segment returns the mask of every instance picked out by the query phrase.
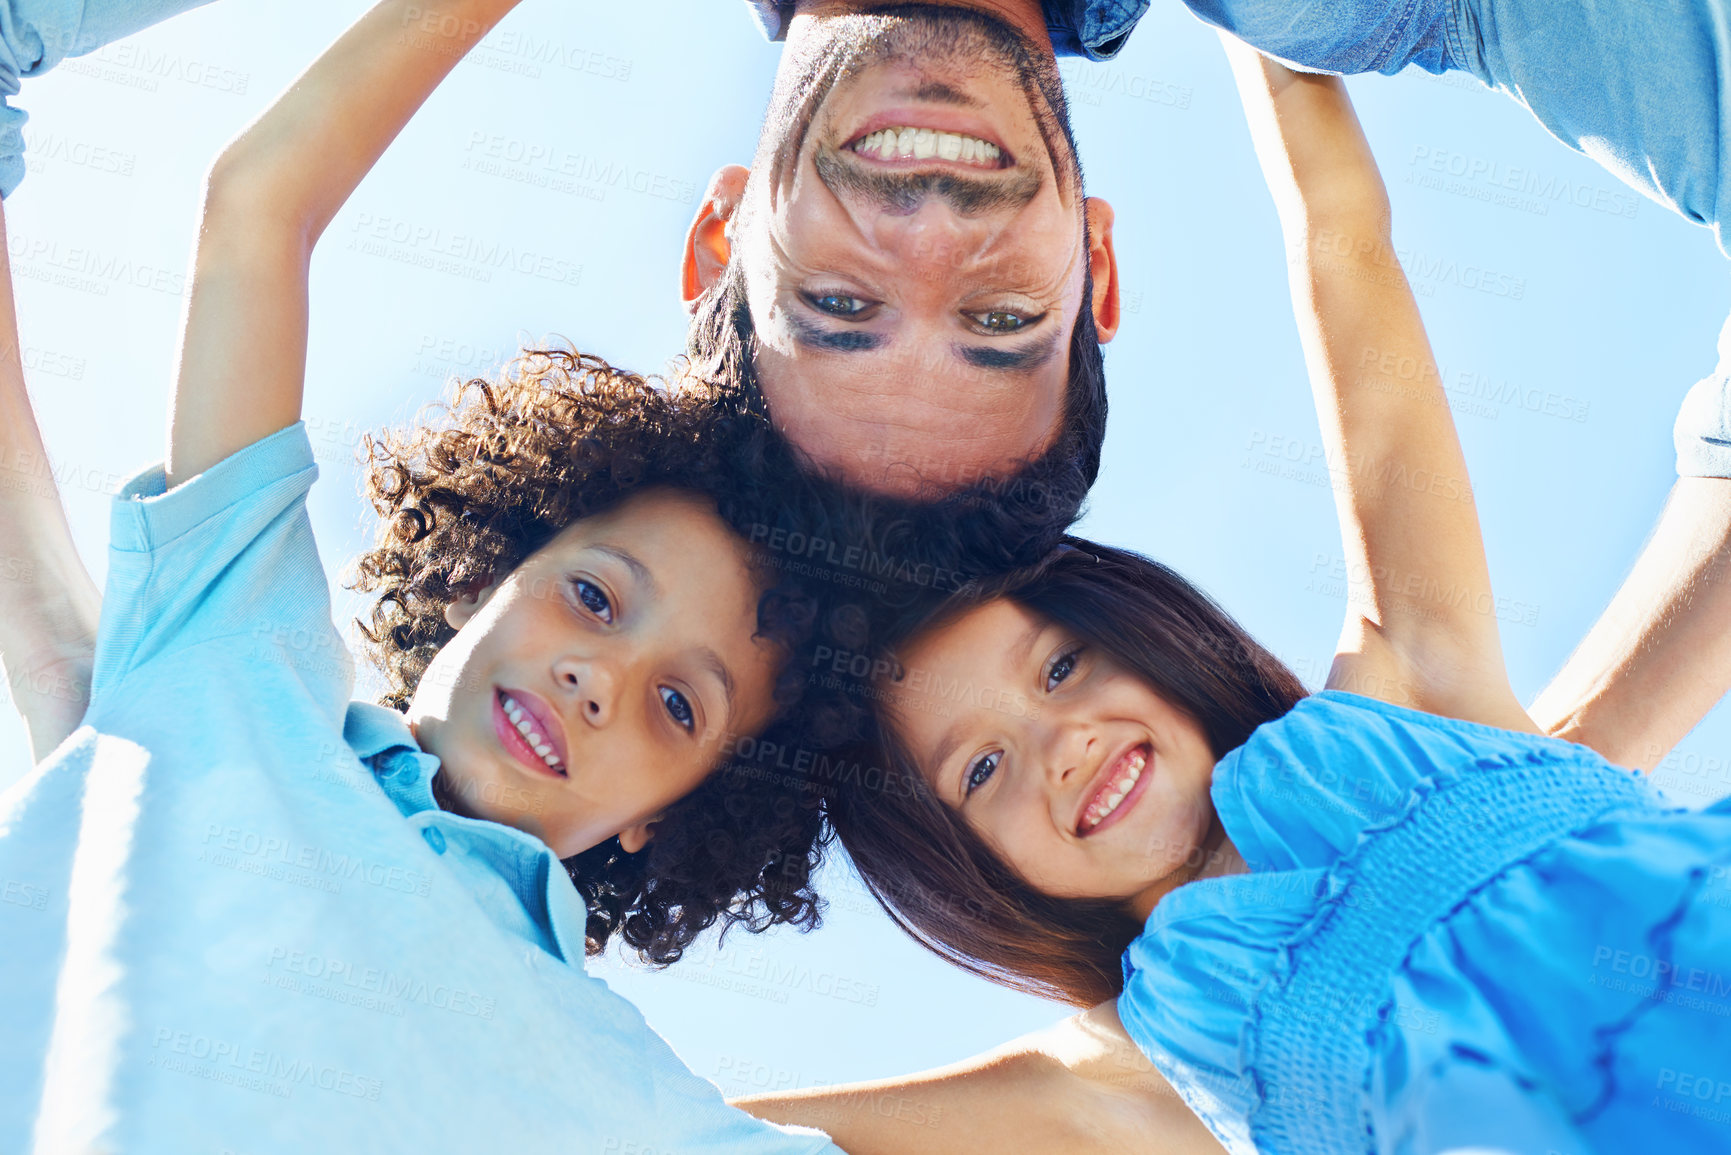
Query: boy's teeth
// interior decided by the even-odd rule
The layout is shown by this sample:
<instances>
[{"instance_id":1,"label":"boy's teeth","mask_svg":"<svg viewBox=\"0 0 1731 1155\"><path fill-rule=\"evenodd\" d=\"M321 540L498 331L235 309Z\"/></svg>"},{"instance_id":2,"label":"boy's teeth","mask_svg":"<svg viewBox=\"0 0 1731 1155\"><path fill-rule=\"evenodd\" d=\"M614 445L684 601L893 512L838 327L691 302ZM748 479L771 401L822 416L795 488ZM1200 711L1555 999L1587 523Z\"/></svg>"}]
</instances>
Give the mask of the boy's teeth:
<instances>
[{"instance_id":1,"label":"boy's teeth","mask_svg":"<svg viewBox=\"0 0 1731 1155\"><path fill-rule=\"evenodd\" d=\"M509 695L502 695L502 706L508 718L534 752L551 768L559 769L561 765L551 745L534 727L529 715Z\"/></svg>"},{"instance_id":2,"label":"boy's teeth","mask_svg":"<svg viewBox=\"0 0 1731 1155\"><path fill-rule=\"evenodd\" d=\"M1002 152L997 146L980 139L937 130L904 127L885 129L866 135L851 146L856 152L885 160L904 159L939 159L995 167Z\"/></svg>"}]
</instances>

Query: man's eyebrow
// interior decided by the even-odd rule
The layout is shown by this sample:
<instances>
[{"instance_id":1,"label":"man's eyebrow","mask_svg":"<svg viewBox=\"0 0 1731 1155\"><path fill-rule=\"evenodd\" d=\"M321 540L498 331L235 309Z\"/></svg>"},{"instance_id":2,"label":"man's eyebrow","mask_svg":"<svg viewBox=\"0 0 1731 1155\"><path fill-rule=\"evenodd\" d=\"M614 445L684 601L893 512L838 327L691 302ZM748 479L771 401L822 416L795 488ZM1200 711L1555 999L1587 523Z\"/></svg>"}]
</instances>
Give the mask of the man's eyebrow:
<instances>
[{"instance_id":1,"label":"man's eyebrow","mask_svg":"<svg viewBox=\"0 0 1731 1155\"><path fill-rule=\"evenodd\" d=\"M702 665L716 676L722 684L726 710L726 715L720 728L724 731L729 731L734 712L736 687L735 681L729 669L714 649L706 646L698 652L698 658Z\"/></svg>"},{"instance_id":2,"label":"man's eyebrow","mask_svg":"<svg viewBox=\"0 0 1731 1155\"><path fill-rule=\"evenodd\" d=\"M783 314L796 342L807 347L836 352L856 352L877 349L883 345L884 340L880 335L866 331L847 329L841 330L829 329L802 315L794 309L787 309Z\"/></svg>"},{"instance_id":3,"label":"man's eyebrow","mask_svg":"<svg viewBox=\"0 0 1731 1155\"><path fill-rule=\"evenodd\" d=\"M622 564L632 573L633 577L653 595L659 596L661 592L660 587L654 576L647 566L633 554L621 547L603 543L596 543L589 547L595 551L611 557Z\"/></svg>"},{"instance_id":4,"label":"man's eyebrow","mask_svg":"<svg viewBox=\"0 0 1731 1155\"><path fill-rule=\"evenodd\" d=\"M999 345L979 346L958 346L955 351L959 357L977 368L1016 372L1023 372L1038 368L1049 362L1057 352L1059 334L1055 329L1045 337L1016 348L1005 348Z\"/></svg>"}]
</instances>

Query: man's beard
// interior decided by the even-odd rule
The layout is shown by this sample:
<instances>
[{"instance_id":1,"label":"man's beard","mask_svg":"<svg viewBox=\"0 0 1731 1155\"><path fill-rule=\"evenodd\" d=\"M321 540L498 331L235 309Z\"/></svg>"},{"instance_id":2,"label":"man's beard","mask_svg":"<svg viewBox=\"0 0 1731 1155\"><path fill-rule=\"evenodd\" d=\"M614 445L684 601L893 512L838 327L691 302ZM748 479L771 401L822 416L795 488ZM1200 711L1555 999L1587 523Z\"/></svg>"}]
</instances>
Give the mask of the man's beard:
<instances>
[{"instance_id":1,"label":"man's beard","mask_svg":"<svg viewBox=\"0 0 1731 1155\"><path fill-rule=\"evenodd\" d=\"M932 75L920 93L941 102L955 91L935 74L963 77L985 71L1013 77L1024 94L1060 183L1080 200L1081 173L1061 80L1052 54L1039 50L1011 25L990 13L938 4L910 4L820 19L815 33L789 48L780 67L752 169L779 188L786 182L829 94L876 65L898 64ZM995 182L1006 189L969 193L928 174L879 174L872 179L881 200L916 201L928 191L978 201L1032 199L1026 176ZM835 174L836 156L828 156L830 174Z\"/></svg>"}]
</instances>

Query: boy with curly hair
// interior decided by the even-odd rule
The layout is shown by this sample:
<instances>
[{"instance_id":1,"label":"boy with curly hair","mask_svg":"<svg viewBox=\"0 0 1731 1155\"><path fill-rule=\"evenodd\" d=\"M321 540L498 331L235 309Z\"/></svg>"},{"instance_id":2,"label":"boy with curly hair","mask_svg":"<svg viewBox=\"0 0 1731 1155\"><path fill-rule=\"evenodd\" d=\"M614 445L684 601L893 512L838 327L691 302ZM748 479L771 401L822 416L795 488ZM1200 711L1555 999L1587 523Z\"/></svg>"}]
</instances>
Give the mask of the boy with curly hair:
<instances>
[{"instance_id":1,"label":"boy with curly hair","mask_svg":"<svg viewBox=\"0 0 1731 1155\"><path fill-rule=\"evenodd\" d=\"M469 381L436 418L369 444L368 491L382 519L378 544L359 559L356 586L375 595L365 643L389 682L388 706L349 702L353 665L336 632L305 502L317 470L299 413L305 366L308 264L316 240L363 175L434 87L516 0L382 0L224 152L208 177L165 464L132 477L114 501L110 565L85 722L0 802L0 981L10 993L0 1038L0 1148L7 1150L408 1150L813 1152L834 1149L817 1133L778 1129L732 1110L581 963L616 936L652 962L671 962L708 925L815 924L810 875L822 848L817 800L797 774L718 770L747 734L787 750L846 731L848 702L801 678L813 646L859 640L859 614L752 554L749 542L772 531L835 534L852 515L815 497L756 420L701 386L673 390L566 350L525 353L498 381ZM10 405L22 400L21 380L0 372Z\"/></svg>"}]
</instances>

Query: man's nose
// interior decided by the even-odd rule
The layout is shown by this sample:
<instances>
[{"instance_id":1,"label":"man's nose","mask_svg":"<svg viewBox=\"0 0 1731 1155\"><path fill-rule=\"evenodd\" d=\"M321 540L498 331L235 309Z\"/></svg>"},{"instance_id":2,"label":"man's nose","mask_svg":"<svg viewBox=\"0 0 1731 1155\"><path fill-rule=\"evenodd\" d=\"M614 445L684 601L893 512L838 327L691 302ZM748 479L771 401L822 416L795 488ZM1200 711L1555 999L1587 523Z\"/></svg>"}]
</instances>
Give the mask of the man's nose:
<instances>
[{"instance_id":1,"label":"man's nose","mask_svg":"<svg viewBox=\"0 0 1731 1155\"><path fill-rule=\"evenodd\" d=\"M985 219L965 217L955 212L940 196L926 196L914 212L903 214L886 213L879 216L874 227L878 246L905 266L931 270L962 267L973 261L991 243L998 227Z\"/></svg>"},{"instance_id":2,"label":"man's nose","mask_svg":"<svg viewBox=\"0 0 1731 1155\"><path fill-rule=\"evenodd\" d=\"M575 708L583 720L592 726L604 727L612 721L618 706L620 674L605 658L570 656L557 660L554 673L564 693L566 708Z\"/></svg>"}]
</instances>

